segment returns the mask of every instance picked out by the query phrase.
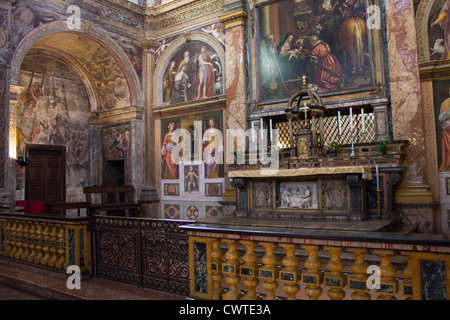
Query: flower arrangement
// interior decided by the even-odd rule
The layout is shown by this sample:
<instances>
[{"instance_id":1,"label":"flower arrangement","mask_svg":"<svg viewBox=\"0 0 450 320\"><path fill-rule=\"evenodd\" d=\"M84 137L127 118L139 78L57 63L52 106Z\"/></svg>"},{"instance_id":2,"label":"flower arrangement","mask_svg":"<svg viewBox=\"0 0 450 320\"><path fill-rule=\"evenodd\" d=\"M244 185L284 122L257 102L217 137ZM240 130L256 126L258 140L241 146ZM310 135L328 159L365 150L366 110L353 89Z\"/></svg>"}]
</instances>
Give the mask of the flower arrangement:
<instances>
[{"instance_id":1,"label":"flower arrangement","mask_svg":"<svg viewBox=\"0 0 450 320\"><path fill-rule=\"evenodd\" d=\"M334 140L333 141L329 141L325 143L324 147L327 152L330 153L338 153L340 149L340 145L338 141Z\"/></svg>"},{"instance_id":2,"label":"flower arrangement","mask_svg":"<svg viewBox=\"0 0 450 320\"><path fill-rule=\"evenodd\" d=\"M389 142L388 140L381 139L376 142L378 143L381 153L384 154L385 154L387 149L387 144L388 146Z\"/></svg>"}]
</instances>

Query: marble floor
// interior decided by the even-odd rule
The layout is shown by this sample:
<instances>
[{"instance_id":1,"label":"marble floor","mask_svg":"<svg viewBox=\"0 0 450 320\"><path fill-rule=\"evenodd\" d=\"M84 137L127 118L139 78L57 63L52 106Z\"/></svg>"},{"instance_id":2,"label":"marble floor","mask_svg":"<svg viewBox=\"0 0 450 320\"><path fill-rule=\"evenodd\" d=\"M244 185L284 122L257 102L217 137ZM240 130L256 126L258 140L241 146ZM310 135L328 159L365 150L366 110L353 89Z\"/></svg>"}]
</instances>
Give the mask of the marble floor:
<instances>
[{"instance_id":1,"label":"marble floor","mask_svg":"<svg viewBox=\"0 0 450 320\"><path fill-rule=\"evenodd\" d=\"M81 289L68 289L66 283L65 279L25 270L16 266L5 264L0 261L0 300L185 300L185 296L178 295L146 288L139 288L136 286L105 279L95 278L81 279Z\"/></svg>"}]
</instances>

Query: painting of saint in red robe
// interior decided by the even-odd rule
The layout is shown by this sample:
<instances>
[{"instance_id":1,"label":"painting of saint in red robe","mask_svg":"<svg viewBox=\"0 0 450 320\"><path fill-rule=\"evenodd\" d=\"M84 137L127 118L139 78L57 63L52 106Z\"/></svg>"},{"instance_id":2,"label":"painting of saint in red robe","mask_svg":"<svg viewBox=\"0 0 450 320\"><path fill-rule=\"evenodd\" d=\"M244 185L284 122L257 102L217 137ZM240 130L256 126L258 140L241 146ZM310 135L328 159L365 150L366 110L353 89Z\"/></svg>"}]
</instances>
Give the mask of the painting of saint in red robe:
<instances>
[{"instance_id":1,"label":"painting of saint in red robe","mask_svg":"<svg viewBox=\"0 0 450 320\"><path fill-rule=\"evenodd\" d=\"M334 89L337 85L342 76L341 66L336 56L332 53L329 45L325 42L320 40L317 35L312 35L310 38L312 48L311 55L316 59L314 65L314 83L321 89Z\"/></svg>"},{"instance_id":2,"label":"painting of saint in red robe","mask_svg":"<svg viewBox=\"0 0 450 320\"><path fill-rule=\"evenodd\" d=\"M176 136L173 132L175 129L175 123L171 122L168 126L162 145L161 151L162 161L163 166L162 169L162 179L178 179L178 166L176 162L172 156L174 150L177 144L178 140Z\"/></svg>"}]
</instances>

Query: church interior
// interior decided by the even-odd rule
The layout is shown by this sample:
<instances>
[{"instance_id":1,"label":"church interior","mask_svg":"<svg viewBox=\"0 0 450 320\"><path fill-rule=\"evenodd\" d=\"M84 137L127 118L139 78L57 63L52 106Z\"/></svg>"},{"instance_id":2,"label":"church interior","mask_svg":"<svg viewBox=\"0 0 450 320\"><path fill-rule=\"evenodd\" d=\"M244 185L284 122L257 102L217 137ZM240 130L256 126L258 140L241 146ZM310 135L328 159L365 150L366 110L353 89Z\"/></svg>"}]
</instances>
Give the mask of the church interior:
<instances>
[{"instance_id":1,"label":"church interior","mask_svg":"<svg viewBox=\"0 0 450 320\"><path fill-rule=\"evenodd\" d=\"M197 300L450 300L450 125L446 127L450 104L450 0L0 0L0 285L13 283L8 267L64 281L64 286L50 297L74 296L66 282L68 267L77 267L83 281L102 278L132 286L140 299L150 288L157 299L171 299L170 295Z\"/></svg>"}]
</instances>

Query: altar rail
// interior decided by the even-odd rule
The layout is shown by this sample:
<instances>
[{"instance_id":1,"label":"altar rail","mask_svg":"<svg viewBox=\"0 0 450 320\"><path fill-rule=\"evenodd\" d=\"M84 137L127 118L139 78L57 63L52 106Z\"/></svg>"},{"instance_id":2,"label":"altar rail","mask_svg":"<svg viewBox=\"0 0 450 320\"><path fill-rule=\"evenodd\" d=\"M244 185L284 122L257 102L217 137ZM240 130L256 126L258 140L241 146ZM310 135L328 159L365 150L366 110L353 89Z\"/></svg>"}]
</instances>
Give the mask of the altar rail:
<instances>
[{"instance_id":1,"label":"altar rail","mask_svg":"<svg viewBox=\"0 0 450 320\"><path fill-rule=\"evenodd\" d=\"M88 232L87 227L89 223L89 219L83 218L67 218L62 216L39 214L7 213L0 213L0 255L11 261L22 263L35 267L42 268L61 273L66 273L66 270L69 265L78 265L82 274L86 274L89 268L88 251Z\"/></svg>"},{"instance_id":2,"label":"altar rail","mask_svg":"<svg viewBox=\"0 0 450 320\"><path fill-rule=\"evenodd\" d=\"M382 232L366 233L330 231L282 230L283 229L198 224L180 227L189 234L190 258L190 295L195 298L221 300L260 299L280 299L342 300L399 299L429 300L450 299L450 242L447 236L435 235L418 235Z\"/></svg>"}]
</instances>

